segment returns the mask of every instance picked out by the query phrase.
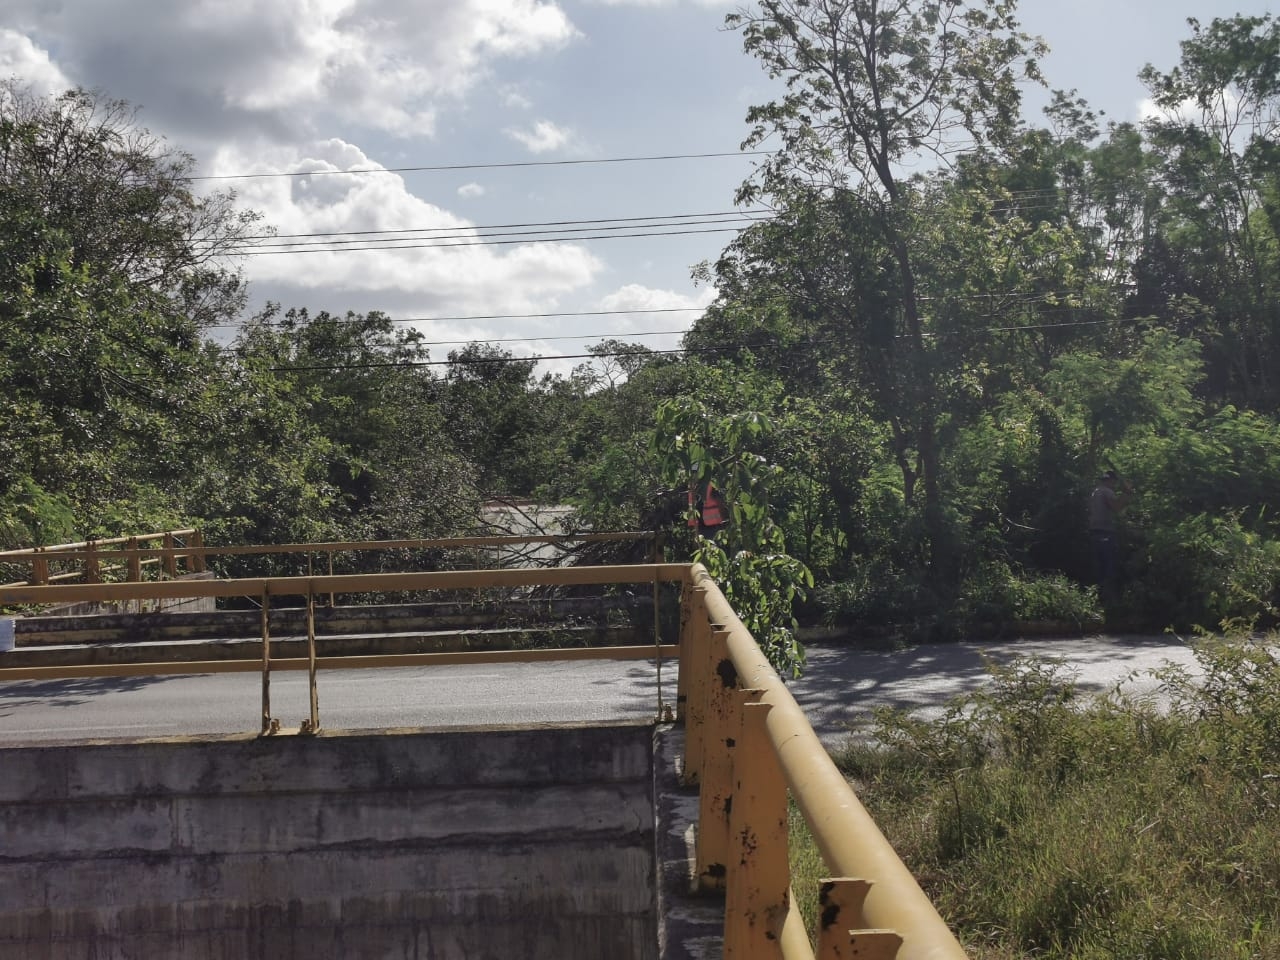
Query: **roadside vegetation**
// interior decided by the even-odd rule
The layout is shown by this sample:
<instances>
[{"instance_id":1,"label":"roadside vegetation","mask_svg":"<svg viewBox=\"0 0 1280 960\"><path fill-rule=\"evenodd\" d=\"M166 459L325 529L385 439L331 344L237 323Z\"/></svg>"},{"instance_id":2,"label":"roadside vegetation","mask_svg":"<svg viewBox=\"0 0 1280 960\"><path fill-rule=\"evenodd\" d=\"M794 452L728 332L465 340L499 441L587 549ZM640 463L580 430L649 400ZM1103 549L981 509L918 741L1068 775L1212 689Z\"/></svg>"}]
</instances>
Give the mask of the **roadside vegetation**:
<instances>
[{"instance_id":1,"label":"roadside vegetation","mask_svg":"<svg viewBox=\"0 0 1280 960\"><path fill-rule=\"evenodd\" d=\"M1027 659L992 667L991 683L983 691L954 701L933 721L886 710L836 758L872 815L976 960L1025 958L1109 960L1259 960L1280 956L1280 661L1274 638L1205 640L1196 645L1200 676L1170 667L1158 675L1160 692L1149 699L1082 696L1061 663ZM822 868L802 823L792 818L797 895L812 896Z\"/></svg>"},{"instance_id":2,"label":"roadside vegetation","mask_svg":"<svg viewBox=\"0 0 1280 960\"><path fill-rule=\"evenodd\" d=\"M1008 0L923 0L910 4L763 0L728 18L747 55L786 85L784 98L748 110L745 141L769 153L736 198L759 215L711 262L692 267L716 297L686 333L679 356L605 336L572 373L541 374L535 361L486 342L434 352L419 330L379 311L332 313L322 303L249 309L241 256L272 232L229 191L208 191L189 155L147 132L135 107L87 90L44 99L16 80L0 82L0 549L199 526L208 544L435 538L486 532L481 505L498 497L571 505L580 528L660 531L671 560L700 557L716 572L784 673L803 668L794 623L940 641L1050 622L1061 628L1191 629L1236 618L1271 627L1280 574L1280 288L1280 22L1268 16L1189 21L1186 40L1156 65L1133 64L1156 108L1141 124L1108 122L1040 73L1045 42L1022 32ZM1101 471L1116 470L1135 490L1118 528L1121 581L1105 608L1095 591L1085 504ZM689 491L709 483L725 496L730 523L704 538L685 524ZM1027 115L1023 94L1042 85L1043 113ZM218 572L253 573L253 559L239 559Z\"/></svg>"}]
</instances>

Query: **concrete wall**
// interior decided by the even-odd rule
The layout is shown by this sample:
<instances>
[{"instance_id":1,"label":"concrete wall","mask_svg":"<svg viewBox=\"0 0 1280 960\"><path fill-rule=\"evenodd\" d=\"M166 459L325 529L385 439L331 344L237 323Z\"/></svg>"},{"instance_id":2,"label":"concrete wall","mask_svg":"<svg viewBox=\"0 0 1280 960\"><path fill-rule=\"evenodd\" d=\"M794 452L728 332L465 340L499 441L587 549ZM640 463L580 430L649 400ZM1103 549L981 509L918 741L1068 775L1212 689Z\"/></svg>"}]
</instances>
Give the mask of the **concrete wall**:
<instances>
[{"instance_id":1,"label":"concrete wall","mask_svg":"<svg viewBox=\"0 0 1280 960\"><path fill-rule=\"evenodd\" d=\"M248 958L481 958L650 960L656 956L654 821L651 727L641 724L607 728L488 729L441 732L326 733L321 736L101 743L0 748L0 960L113 960L180 957L184 960L244 960Z\"/></svg>"}]
</instances>

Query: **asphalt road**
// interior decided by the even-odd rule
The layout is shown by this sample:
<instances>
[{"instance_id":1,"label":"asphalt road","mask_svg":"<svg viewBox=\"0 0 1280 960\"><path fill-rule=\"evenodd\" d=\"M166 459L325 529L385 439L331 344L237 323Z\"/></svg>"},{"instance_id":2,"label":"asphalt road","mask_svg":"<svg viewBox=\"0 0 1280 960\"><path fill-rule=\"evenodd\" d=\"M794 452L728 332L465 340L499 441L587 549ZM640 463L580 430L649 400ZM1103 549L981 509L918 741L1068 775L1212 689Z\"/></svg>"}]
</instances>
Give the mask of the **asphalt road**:
<instances>
[{"instance_id":1,"label":"asphalt road","mask_svg":"<svg viewBox=\"0 0 1280 960\"><path fill-rule=\"evenodd\" d=\"M364 729L584 722L650 718L658 715L658 672L651 661L573 661L376 670L322 670L319 675L320 719L325 729ZM809 644L806 675L789 686L823 740L834 747L881 704L937 713L955 695L974 690L989 680L983 657L1052 656L1065 658L1081 690L1102 692L1125 680L1130 692L1156 691L1148 671L1168 661L1194 666L1190 650L1174 638L1099 637L926 645L900 650L858 650L842 645ZM118 678L0 683L0 744L93 739L156 737L258 732L262 684L257 673L142 678ZM310 714L305 672L277 673L271 687L272 714L293 727ZM662 695L666 703L675 703L676 664L667 661L662 668Z\"/></svg>"}]
</instances>

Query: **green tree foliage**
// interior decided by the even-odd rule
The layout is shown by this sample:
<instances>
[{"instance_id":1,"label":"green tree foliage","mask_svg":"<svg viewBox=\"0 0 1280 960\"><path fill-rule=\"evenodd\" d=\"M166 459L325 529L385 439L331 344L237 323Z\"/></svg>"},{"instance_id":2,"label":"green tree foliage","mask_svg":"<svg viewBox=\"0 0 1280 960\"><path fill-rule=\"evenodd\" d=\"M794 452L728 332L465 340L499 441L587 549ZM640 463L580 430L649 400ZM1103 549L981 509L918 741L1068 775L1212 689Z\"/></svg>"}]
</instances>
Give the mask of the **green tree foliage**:
<instances>
[{"instance_id":1,"label":"green tree foliage","mask_svg":"<svg viewBox=\"0 0 1280 960\"><path fill-rule=\"evenodd\" d=\"M888 336L883 337L875 362L894 383L904 495L913 501L917 476L922 487L925 521L934 572L945 576L949 560L944 544L938 420L941 413L940 360L929 336L930 318L918 288L920 215L902 165L927 153L941 156L961 148L1002 148L1017 126L1020 81L1037 75L1034 59L1042 45L1017 30L1012 2L943 0L911 5L852 0L817 5L791 0L765 0L754 10L730 15L727 24L742 31L745 49L788 86L783 99L751 110L747 119L754 125L745 145L754 146L775 135L782 148L740 192L739 199L790 194L796 185L832 192L848 191L882 240L894 282L886 297Z\"/></svg>"},{"instance_id":2,"label":"green tree foliage","mask_svg":"<svg viewBox=\"0 0 1280 960\"><path fill-rule=\"evenodd\" d=\"M769 490L782 471L757 452L773 428L768 418L754 411L719 417L694 400L665 401L658 406L654 448L668 481L690 491L688 516L694 518L693 494L711 485L719 492L729 512L729 522L710 536L697 535L694 545L694 557L720 585L731 605L778 672L798 676L804 665L803 648L796 639L792 604L815 581L806 566L786 552L784 532L773 516Z\"/></svg>"},{"instance_id":3,"label":"green tree foliage","mask_svg":"<svg viewBox=\"0 0 1280 960\"><path fill-rule=\"evenodd\" d=\"M267 466L260 488L268 499L241 521L247 537L266 543L287 533L298 539L344 538L369 539L444 536L468 530L478 514L472 465L456 453L444 429L441 407L444 384L430 374L420 333L396 328L388 316L377 312L333 316L324 311L313 317L303 308L280 313L273 305L243 329L235 346L244 398L253 398L254 407L243 411L229 429L250 431L237 445L258 450L255 472ZM297 499L294 510L279 510L278 497ZM288 519L303 525L295 531L271 527Z\"/></svg>"},{"instance_id":4,"label":"green tree foliage","mask_svg":"<svg viewBox=\"0 0 1280 960\"><path fill-rule=\"evenodd\" d=\"M1161 201L1154 234L1141 249L1136 271L1143 305L1166 316L1176 311L1188 316L1207 348L1209 387L1217 398L1275 409L1280 408L1280 383L1274 374L1280 353L1280 283L1275 196L1280 177L1275 138L1280 107L1280 23L1271 16L1214 19L1207 27L1191 19L1192 37L1182 43L1180 63L1165 73L1148 64L1141 76L1163 114L1147 122L1147 134L1159 167Z\"/></svg>"},{"instance_id":5,"label":"green tree foliage","mask_svg":"<svg viewBox=\"0 0 1280 960\"><path fill-rule=\"evenodd\" d=\"M244 234L253 217L236 211L228 193L198 198L190 191L191 158L170 149L135 125L127 104L79 90L51 100L40 98L14 81L0 85L0 398L0 488L20 501L23 489L40 489L64 498L75 508L82 536L121 516L145 525L175 516L166 488L174 483L176 437L202 431L207 413L196 402L215 370L200 331L238 310L242 301L241 279L218 258Z\"/></svg>"}]
</instances>

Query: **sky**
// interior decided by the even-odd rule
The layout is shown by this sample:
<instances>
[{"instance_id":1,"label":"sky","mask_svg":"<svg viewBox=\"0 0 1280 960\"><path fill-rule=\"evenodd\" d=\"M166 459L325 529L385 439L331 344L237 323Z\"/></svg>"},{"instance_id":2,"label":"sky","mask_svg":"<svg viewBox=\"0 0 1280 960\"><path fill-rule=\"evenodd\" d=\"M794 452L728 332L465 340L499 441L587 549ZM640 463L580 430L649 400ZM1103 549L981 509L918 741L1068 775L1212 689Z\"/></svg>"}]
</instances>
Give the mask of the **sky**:
<instances>
[{"instance_id":1,"label":"sky","mask_svg":"<svg viewBox=\"0 0 1280 960\"><path fill-rule=\"evenodd\" d=\"M520 356L548 357L544 369L568 373L588 345L610 337L659 349L672 349L715 292L690 277L694 264L716 258L743 220L733 194L761 158L739 153L748 107L772 100L779 92L723 21L740 4L709 0L64 0L5 0L0 20L0 76L15 76L43 93L85 87L134 103L140 124L196 159L202 188L234 190L241 206L258 211L276 235L236 262L248 281L251 312L271 303L334 313L380 311L423 332L435 360L469 340L491 341ZM1024 29L1045 39L1051 51L1041 64L1050 88L1074 89L1110 121L1137 121L1145 94L1136 74L1148 62L1165 71L1176 63L1189 18L1272 13L1278 0L1021 0L1018 10ZM343 242L304 252L279 246L311 233ZM1034 91L1027 101L1030 120L1045 98Z\"/></svg>"}]
</instances>

